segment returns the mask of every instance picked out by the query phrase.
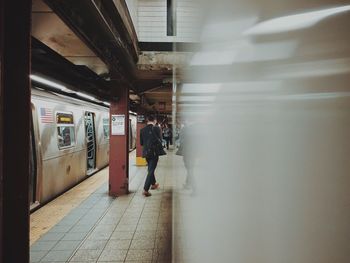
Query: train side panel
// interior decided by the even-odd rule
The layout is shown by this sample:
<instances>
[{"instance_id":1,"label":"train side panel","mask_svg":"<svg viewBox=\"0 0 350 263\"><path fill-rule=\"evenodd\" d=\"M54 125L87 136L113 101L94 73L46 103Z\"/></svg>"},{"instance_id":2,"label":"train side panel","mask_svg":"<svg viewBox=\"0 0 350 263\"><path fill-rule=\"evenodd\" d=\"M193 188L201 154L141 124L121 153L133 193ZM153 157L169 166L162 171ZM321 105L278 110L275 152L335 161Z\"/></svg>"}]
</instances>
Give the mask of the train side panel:
<instances>
[{"instance_id":1,"label":"train side panel","mask_svg":"<svg viewBox=\"0 0 350 263\"><path fill-rule=\"evenodd\" d=\"M44 202L60 193L80 181L86 174L86 164L85 133L83 124L82 111L78 109L73 108L68 105L61 103L49 101L45 101L41 99L34 99L32 100L36 108L39 116L39 130L41 146L42 166L41 194L40 201ZM55 117L57 113L61 113L62 112L72 114L74 123L74 146L66 148L59 149L58 144L58 134ZM48 113L43 113L45 111Z\"/></svg>"},{"instance_id":2,"label":"train side panel","mask_svg":"<svg viewBox=\"0 0 350 263\"><path fill-rule=\"evenodd\" d=\"M87 111L95 113L95 130L96 152L96 170L100 169L108 164L108 147L109 143L108 139L104 138L103 123L103 118L108 118L108 109L101 107L90 106L89 103L75 101L70 102L69 99L63 99L58 96L54 97L55 95L35 92L37 96L32 96L32 101L38 114L40 143L40 148L42 159L40 160L42 169L41 174L40 186L41 192L39 201L42 203L56 196L84 179L87 175L87 153L85 123L85 112ZM59 136L63 137L60 131L65 130L69 128L70 132L69 134L68 146L58 147L62 145L62 139L59 143ZM69 120L71 116L73 124L58 124L57 121L58 116L62 116L62 120ZM71 145L69 145L69 140L71 140Z\"/></svg>"},{"instance_id":3,"label":"train side panel","mask_svg":"<svg viewBox=\"0 0 350 263\"><path fill-rule=\"evenodd\" d=\"M34 109L34 115L33 119L35 128L35 135L37 159L37 167L36 200L40 203L44 203L55 197L78 183L93 173L103 168L109 164L109 138L110 134L109 119L109 109L105 107L54 93L34 89L32 92L32 102ZM87 137L86 120L91 120L91 115L93 115L94 122L95 150L96 148L95 161L95 169L88 168L88 145L92 141ZM135 115L130 114L130 143L129 145L130 151L136 147L136 125L137 119Z\"/></svg>"}]
</instances>

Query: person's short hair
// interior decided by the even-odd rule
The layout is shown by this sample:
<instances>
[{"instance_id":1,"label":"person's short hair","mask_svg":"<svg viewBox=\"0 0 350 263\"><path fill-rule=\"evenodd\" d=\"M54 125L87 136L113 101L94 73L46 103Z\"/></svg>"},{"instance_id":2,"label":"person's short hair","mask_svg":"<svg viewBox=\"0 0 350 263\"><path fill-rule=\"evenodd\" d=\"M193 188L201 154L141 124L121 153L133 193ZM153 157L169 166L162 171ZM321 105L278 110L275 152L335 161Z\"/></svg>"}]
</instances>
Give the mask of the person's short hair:
<instances>
[{"instance_id":1,"label":"person's short hair","mask_svg":"<svg viewBox=\"0 0 350 263\"><path fill-rule=\"evenodd\" d=\"M152 115L148 115L147 117L147 121L150 121L151 122L155 121L155 117Z\"/></svg>"}]
</instances>

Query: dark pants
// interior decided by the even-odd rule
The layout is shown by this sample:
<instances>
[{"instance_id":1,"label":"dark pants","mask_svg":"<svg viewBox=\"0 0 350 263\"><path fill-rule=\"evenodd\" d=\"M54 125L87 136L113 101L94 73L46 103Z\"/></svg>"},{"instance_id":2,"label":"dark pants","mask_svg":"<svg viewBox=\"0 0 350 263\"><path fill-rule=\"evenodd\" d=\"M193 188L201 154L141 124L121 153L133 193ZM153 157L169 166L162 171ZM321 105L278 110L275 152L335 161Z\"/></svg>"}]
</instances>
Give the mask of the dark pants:
<instances>
[{"instance_id":1,"label":"dark pants","mask_svg":"<svg viewBox=\"0 0 350 263\"><path fill-rule=\"evenodd\" d=\"M166 148L169 149L170 137L164 137L164 139L166 142Z\"/></svg>"},{"instance_id":2,"label":"dark pants","mask_svg":"<svg viewBox=\"0 0 350 263\"><path fill-rule=\"evenodd\" d=\"M150 158L152 159L146 158L146 159L148 167L148 172L144 186L144 190L147 191L150 189L151 185L153 185L157 182L156 181L154 173L157 166L158 161L159 157L157 156L158 157Z\"/></svg>"}]
</instances>

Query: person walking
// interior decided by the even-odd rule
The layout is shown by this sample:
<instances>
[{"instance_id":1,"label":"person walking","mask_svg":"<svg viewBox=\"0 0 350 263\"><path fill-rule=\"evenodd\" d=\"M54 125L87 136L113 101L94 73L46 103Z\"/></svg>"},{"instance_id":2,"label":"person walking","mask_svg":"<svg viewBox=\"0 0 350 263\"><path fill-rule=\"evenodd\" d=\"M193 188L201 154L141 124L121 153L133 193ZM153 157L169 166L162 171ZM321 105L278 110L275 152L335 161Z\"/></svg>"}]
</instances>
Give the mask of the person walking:
<instances>
[{"instance_id":1,"label":"person walking","mask_svg":"<svg viewBox=\"0 0 350 263\"><path fill-rule=\"evenodd\" d=\"M187 172L185 184L183 185L185 189L192 189L192 193L195 194L196 188L195 190L194 170L194 166L196 159L196 149L197 145L194 141L197 137L198 136L194 136L193 132L194 126L191 122L187 121L186 125L181 129L180 134L180 145L176 155L182 155L183 157L184 166L185 166Z\"/></svg>"},{"instance_id":2,"label":"person walking","mask_svg":"<svg viewBox=\"0 0 350 263\"><path fill-rule=\"evenodd\" d=\"M142 156L146 158L148 169L147 177L145 181L143 195L147 197L152 195L151 194L148 189L155 189L159 188L159 184L156 181L154 173L159 159L159 156L156 150L156 145L161 138L161 132L160 128L156 124L156 119L151 114L147 119L147 124L140 132L140 143L143 147Z\"/></svg>"},{"instance_id":3,"label":"person walking","mask_svg":"<svg viewBox=\"0 0 350 263\"><path fill-rule=\"evenodd\" d=\"M171 135L171 130L168 125L169 124L165 124L165 126L163 130L163 137L166 142L166 147L169 151L169 146Z\"/></svg>"}]
</instances>

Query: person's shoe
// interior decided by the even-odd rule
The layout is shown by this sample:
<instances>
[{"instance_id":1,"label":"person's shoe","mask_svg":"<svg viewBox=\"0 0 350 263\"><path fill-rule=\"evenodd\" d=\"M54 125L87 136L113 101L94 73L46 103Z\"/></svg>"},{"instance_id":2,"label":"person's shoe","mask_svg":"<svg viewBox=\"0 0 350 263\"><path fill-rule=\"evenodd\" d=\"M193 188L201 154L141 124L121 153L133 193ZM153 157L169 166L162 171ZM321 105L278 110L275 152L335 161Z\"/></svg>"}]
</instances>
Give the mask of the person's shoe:
<instances>
[{"instance_id":1,"label":"person's shoe","mask_svg":"<svg viewBox=\"0 0 350 263\"><path fill-rule=\"evenodd\" d=\"M143 194L145 197L148 197L152 195L150 192L146 191L144 191Z\"/></svg>"},{"instance_id":2,"label":"person's shoe","mask_svg":"<svg viewBox=\"0 0 350 263\"><path fill-rule=\"evenodd\" d=\"M152 191L153 190L158 189L159 188L159 184L157 183L151 186Z\"/></svg>"}]
</instances>

